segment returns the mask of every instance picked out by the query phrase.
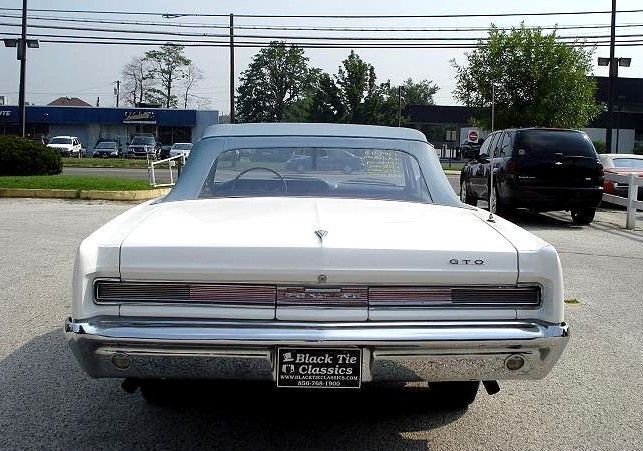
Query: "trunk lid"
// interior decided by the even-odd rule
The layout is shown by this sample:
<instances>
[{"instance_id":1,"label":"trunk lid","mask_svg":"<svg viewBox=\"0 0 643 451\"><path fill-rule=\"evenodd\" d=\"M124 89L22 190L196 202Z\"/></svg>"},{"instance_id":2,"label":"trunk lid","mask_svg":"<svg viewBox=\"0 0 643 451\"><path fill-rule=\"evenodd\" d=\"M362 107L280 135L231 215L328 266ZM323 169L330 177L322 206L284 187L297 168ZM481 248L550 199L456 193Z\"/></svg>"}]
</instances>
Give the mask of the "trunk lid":
<instances>
[{"instance_id":1,"label":"trunk lid","mask_svg":"<svg viewBox=\"0 0 643 451\"><path fill-rule=\"evenodd\" d=\"M514 284L517 279L517 253L511 243L468 209L393 201L291 198L231 198L210 200L195 200L160 204L121 244L120 275L124 280L201 281L315 285L323 273L326 279L325 285L460 284L464 281L471 284ZM323 239L316 235L317 230L327 231Z\"/></svg>"}]
</instances>

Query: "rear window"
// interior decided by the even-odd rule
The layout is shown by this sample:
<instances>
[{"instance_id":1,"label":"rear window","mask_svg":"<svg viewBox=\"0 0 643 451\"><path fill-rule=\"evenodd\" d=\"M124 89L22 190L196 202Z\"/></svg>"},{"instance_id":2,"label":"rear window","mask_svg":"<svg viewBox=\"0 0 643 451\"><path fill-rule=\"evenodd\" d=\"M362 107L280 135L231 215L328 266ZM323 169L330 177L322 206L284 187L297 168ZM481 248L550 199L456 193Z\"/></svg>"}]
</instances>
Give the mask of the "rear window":
<instances>
[{"instance_id":1,"label":"rear window","mask_svg":"<svg viewBox=\"0 0 643 451\"><path fill-rule=\"evenodd\" d=\"M572 131L534 130L527 130L517 132L514 151L519 157L550 158L554 158L557 156L579 156L597 159L597 155L593 145L588 136L584 133Z\"/></svg>"},{"instance_id":2,"label":"rear window","mask_svg":"<svg viewBox=\"0 0 643 451\"><path fill-rule=\"evenodd\" d=\"M626 168L643 169L643 159L629 158L614 158L613 161L615 167L620 168Z\"/></svg>"},{"instance_id":3,"label":"rear window","mask_svg":"<svg viewBox=\"0 0 643 451\"><path fill-rule=\"evenodd\" d=\"M201 190L200 198L225 197L330 197L426 202L430 202L429 192L418 163L413 156L403 151L390 149L310 147L302 148L275 147L271 148L244 148L225 151L217 157Z\"/></svg>"}]
</instances>

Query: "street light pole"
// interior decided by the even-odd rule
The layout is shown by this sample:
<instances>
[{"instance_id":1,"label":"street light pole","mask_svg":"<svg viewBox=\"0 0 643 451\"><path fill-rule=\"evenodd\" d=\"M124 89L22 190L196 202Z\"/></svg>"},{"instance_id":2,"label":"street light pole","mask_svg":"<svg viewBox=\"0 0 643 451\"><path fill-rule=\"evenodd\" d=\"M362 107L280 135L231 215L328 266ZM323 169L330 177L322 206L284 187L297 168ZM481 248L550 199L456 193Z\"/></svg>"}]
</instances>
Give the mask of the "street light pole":
<instances>
[{"instance_id":1,"label":"street light pole","mask_svg":"<svg viewBox=\"0 0 643 451\"><path fill-rule=\"evenodd\" d=\"M234 18L233 14L230 14L229 19L230 46L230 64L229 62L230 68L229 80L230 84L230 122L231 124L235 123L235 90L234 67L234 52Z\"/></svg>"},{"instance_id":2,"label":"street light pole","mask_svg":"<svg viewBox=\"0 0 643 451\"><path fill-rule=\"evenodd\" d=\"M401 95L402 91L402 86L400 85L397 90L398 98L398 127L401 127L402 105L402 99Z\"/></svg>"},{"instance_id":3,"label":"street light pole","mask_svg":"<svg viewBox=\"0 0 643 451\"><path fill-rule=\"evenodd\" d=\"M26 62L27 40L26 41L27 27L27 0L23 0L22 19L22 28L21 39L18 44L18 58L20 62L19 100L19 108L21 135L24 138L26 134L26 118L25 95Z\"/></svg>"},{"instance_id":4,"label":"street light pole","mask_svg":"<svg viewBox=\"0 0 643 451\"><path fill-rule=\"evenodd\" d=\"M607 153L612 153L613 114L614 106L614 100L616 79L618 75L618 65L615 59L615 28L616 6L616 0L612 0L611 23L610 46L610 54L608 86L608 126L606 132L606 149Z\"/></svg>"}]
</instances>

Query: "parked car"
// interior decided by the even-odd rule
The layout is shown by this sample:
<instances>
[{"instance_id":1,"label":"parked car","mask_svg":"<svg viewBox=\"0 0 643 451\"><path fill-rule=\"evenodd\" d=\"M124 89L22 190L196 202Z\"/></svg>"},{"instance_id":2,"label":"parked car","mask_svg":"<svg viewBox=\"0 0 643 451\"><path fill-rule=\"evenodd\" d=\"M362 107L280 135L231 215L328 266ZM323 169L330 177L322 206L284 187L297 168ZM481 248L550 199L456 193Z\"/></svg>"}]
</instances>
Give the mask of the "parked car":
<instances>
[{"instance_id":1,"label":"parked car","mask_svg":"<svg viewBox=\"0 0 643 451\"><path fill-rule=\"evenodd\" d=\"M527 128L496 131L485 140L477 156L462 168L460 180L460 195L463 202L474 205L480 200L489 200L491 156L493 154L494 178L494 190L497 212L502 215L516 208L526 208L536 211L570 210L574 224L588 224L592 222L603 193L603 167L589 137L582 131L562 129Z\"/></svg>"},{"instance_id":2,"label":"parked car","mask_svg":"<svg viewBox=\"0 0 643 451\"><path fill-rule=\"evenodd\" d=\"M119 152L118 143L114 141L100 141L92 151L91 156L95 157L93 158L110 157L115 158L119 156Z\"/></svg>"},{"instance_id":3,"label":"parked car","mask_svg":"<svg viewBox=\"0 0 643 451\"><path fill-rule=\"evenodd\" d=\"M600 154L599 157L606 173L612 173L620 175L627 175L632 173L636 174L640 177L643 177L643 155L629 154ZM620 184L616 182L604 180L604 193L612 194L623 197L628 197L628 184ZM643 186L638 186L638 198L643 198Z\"/></svg>"},{"instance_id":4,"label":"parked car","mask_svg":"<svg viewBox=\"0 0 643 451\"><path fill-rule=\"evenodd\" d=\"M271 149L259 149L245 156L255 162L276 162L281 163L289 160L293 155ZM241 157L245 152L242 148L239 152Z\"/></svg>"},{"instance_id":5,"label":"parked car","mask_svg":"<svg viewBox=\"0 0 643 451\"><path fill-rule=\"evenodd\" d=\"M127 157L149 158L156 158L160 149L160 146L153 135L135 135L129 145L127 151Z\"/></svg>"},{"instance_id":6,"label":"parked car","mask_svg":"<svg viewBox=\"0 0 643 451\"><path fill-rule=\"evenodd\" d=\"M174 144L173 144L169 152L169 157L174 157L179 155L184 154L186 158L188 157L193 146L192 143L176 143Z\"/></svg>"},{"instance_id":7,"label":"parked car","mask_svg":"<svg viewBox=\"0 0 643 451\"><path fill-rule=\"evenodd\" d=\"M47 147L55 149L59 151L62 156L68 156L81 158L82 154L82 146L79 139L74 136L55 136L48 141Z\"/></svg>"},{"instance_id":8,"label":"parked car","mask_svg":"<svg viewBox=\"0 0 643 451\"><path fill-rule=\"evenodd\" d=\"M286 165L287 169L294 170L300 172L313 170L322 171L342 171L348 174L364 169L365 165L364 160L350 152L342 149L332 149L322 149L314 155L304 153L294 156L288 160Z\"/></svg>"},{"instance_id":9,"label":"parked car","mask_svg":"<svg viewBox=\"0 0 643 451\"><path fill-rule=\"evenodd\" d=\"M434 152L421 132L412 129L342 124L218 124L207 129L175 187L164 198L138 205L97 230L80 244L74 271L72 309L64 327L71 347L82 368L92 377L126 378L123 387L131 392L140 386L145 399L157 402L167 388L164 379L263 379L291 389L358 388L373 381L428 381L437 401L462 408L474 400L481 380L490 393L497 391L497 379L542 379L558 360L568 341L568 327L564 320L562 272L557 252L551 245L500 217L490 222L485 211L461 203L450 186ZM317 169L289 175L284 165L220 167L218 160L241 149L253 153L268 149L289 154L296 148L315 154L332 146L352 153L368 152L369 164L360 175L336 175Z\"/></svg>"},{"instance_id":10,"label":"parked car","mask_svg":"<svg viewBox=\"0 0 643 451\"><path fill-rule=\"evenodd\" d=\"M165 159L170 157L170 151L172 146L170 145L160 145L160 148L158 152L158 158L161 159Z\"/></svg>"}]
</instances>

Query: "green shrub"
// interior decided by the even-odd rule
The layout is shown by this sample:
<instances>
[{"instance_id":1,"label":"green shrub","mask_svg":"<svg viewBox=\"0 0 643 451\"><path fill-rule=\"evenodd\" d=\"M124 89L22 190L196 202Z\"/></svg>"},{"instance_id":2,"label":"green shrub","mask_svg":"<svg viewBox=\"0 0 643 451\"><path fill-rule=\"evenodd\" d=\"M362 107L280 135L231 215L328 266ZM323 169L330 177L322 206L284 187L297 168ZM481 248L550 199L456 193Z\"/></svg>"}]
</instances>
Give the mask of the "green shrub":
<instances>
[{"instance_id":1,"label":"green shrub","mask_svg":"<svg viewBox=\"0 0 643 451\"><path fill-rule=\"evenodd\" d=\"M606 145L605 141L599 140L595 140L597 141L593 141L593 143L597 153L602 154L600 153L605 153Z\"/></svg>"},{"instance_id":2,"label":"green shrub","mask_svg":"<svg viewBox=\"0 0 643 451\"><path fill-rule=\"evenodd\" d=\"M21 138L10 136L0 136L0 176L15 175L23 176L26 175L52 175L62 173L62 161L60 155L56 150L48 148L41 143Z\"/></svg>"}]
</instances>

